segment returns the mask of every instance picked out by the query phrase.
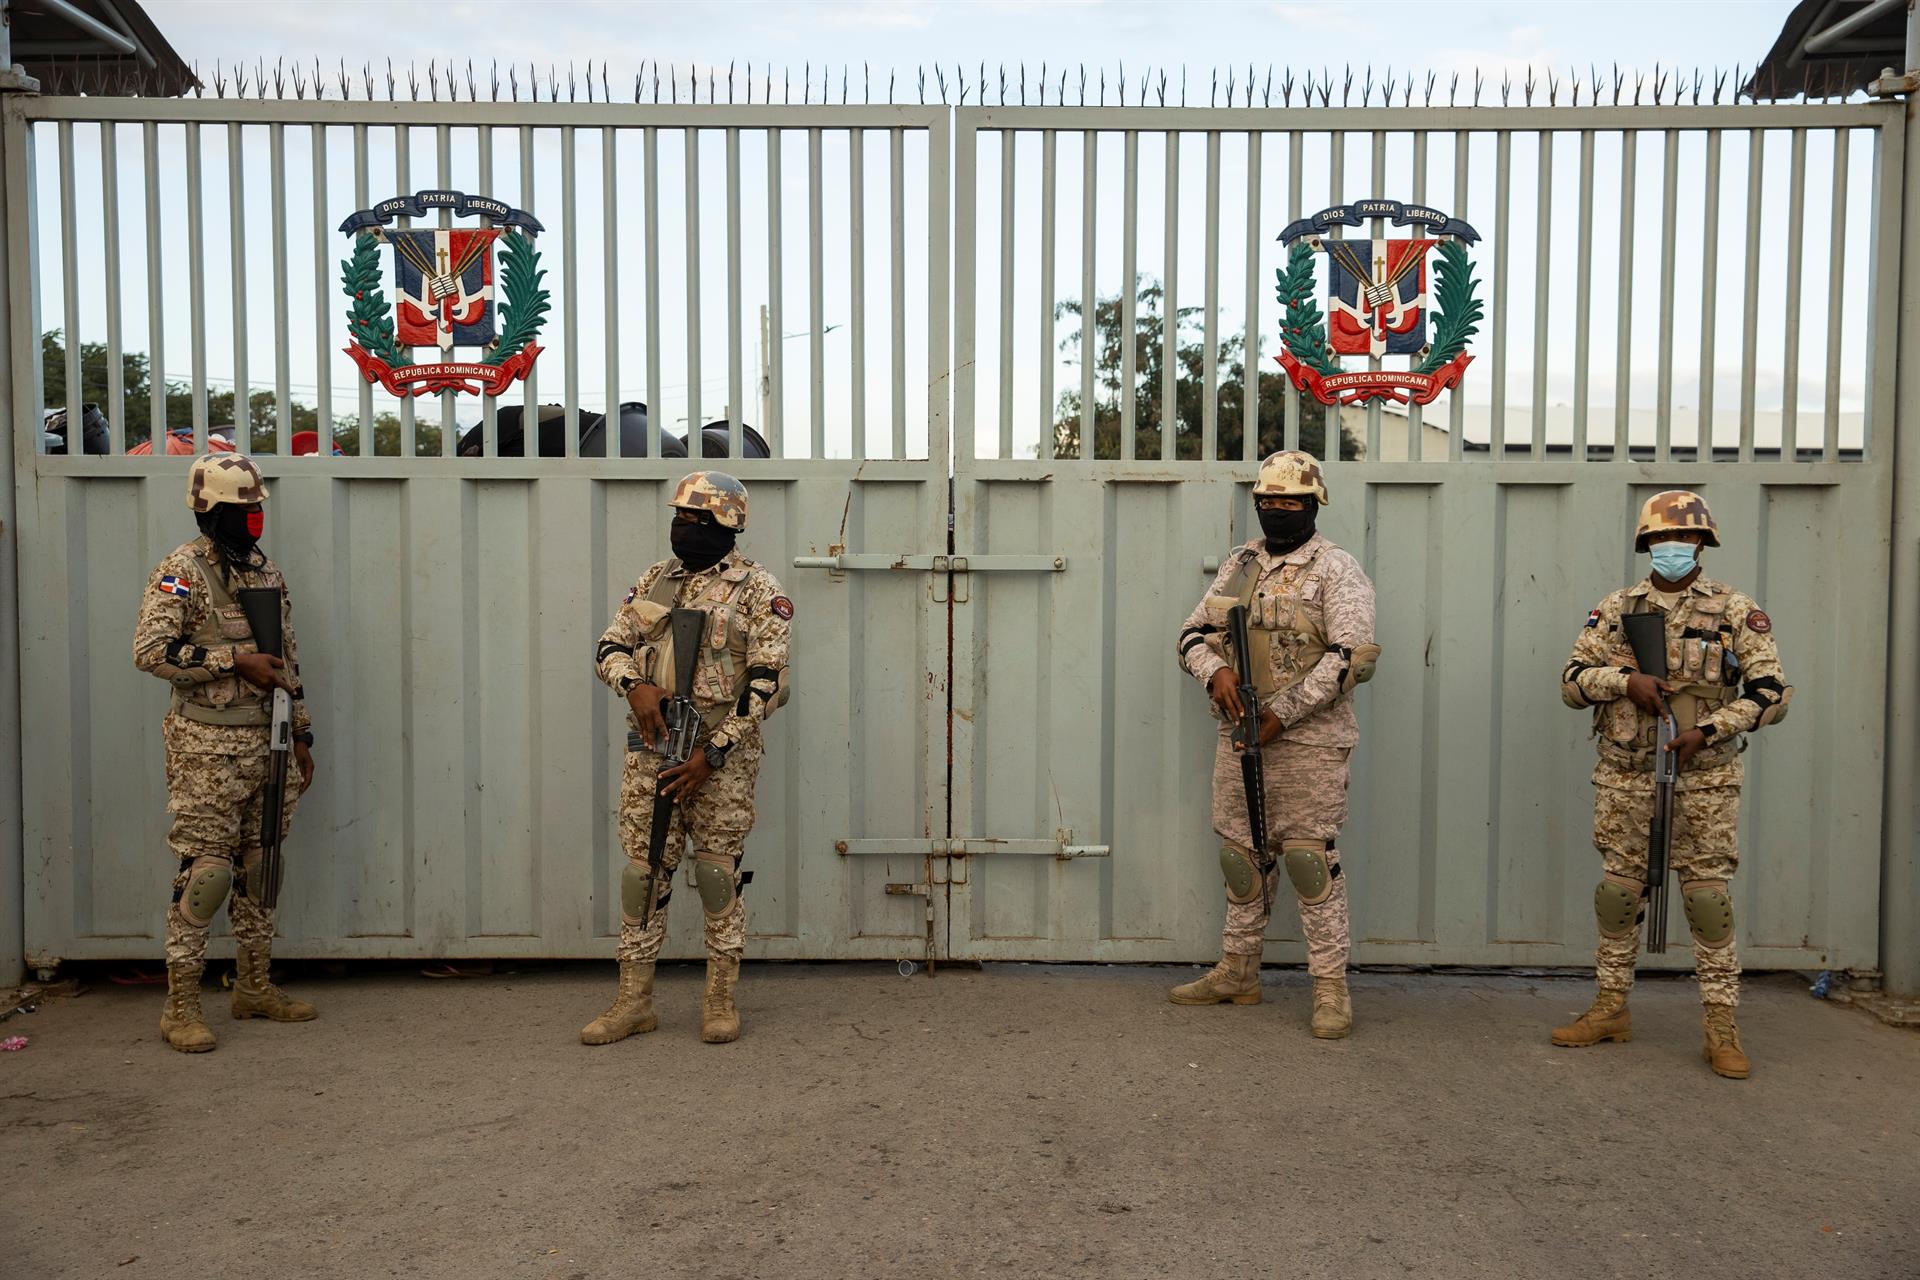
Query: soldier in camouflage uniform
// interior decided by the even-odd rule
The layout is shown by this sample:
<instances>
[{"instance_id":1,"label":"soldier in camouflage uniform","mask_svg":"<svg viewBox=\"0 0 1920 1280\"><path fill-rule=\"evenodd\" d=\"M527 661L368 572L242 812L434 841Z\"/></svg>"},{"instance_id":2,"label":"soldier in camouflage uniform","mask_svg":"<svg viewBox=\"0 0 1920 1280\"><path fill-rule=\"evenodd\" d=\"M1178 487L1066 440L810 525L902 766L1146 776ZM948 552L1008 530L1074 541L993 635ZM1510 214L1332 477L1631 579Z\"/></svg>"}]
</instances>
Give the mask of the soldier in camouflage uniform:
<instances>
[{"instance_id":1,"label":"soldier in camouflage uniform","mask_svg":"<svg viewBox=\"0 0 1920 1280\"><path fill-rule=\"evenodd\" d=\"M1329 500L1322 473L1310 454L1282 451L1262 462L1253 493L1263 535L1234 550L1177 636L1181 667L1206 686L1221 725L1213 771L1213 826L1224 842L1219 854L1228 892L1221 960L1208 974L1169 993L1178 1004L1260 1003L1259 970L1266 926L1283 867L1297 895L1314 989L1310 1031L1318 1038L1341 1038L1351 1030L1352 1010L1345 977L1350 944L1346 886L1335 842L1347 814L1348 758L1359 737L1351 693L1371 676L1381 648L1374 642L1375 589L1354 557L1314 531L1318 508ZM1253 849L1239 757L1230 734L1247 696L1260 700L1269 848ZM1240 689L1228 648L1227 611L1237 603L1247 606L1255 690Z\"/></svg>"},{"instance_id":2,"label":"soldier in camouflage uniform","mask_svg":"<svg viewBox=\"0 0 1920 1280\"><path fill-rule=\"evenodd\" d=\"M746 528L748 499L741 481L718 471L701 471L682 479L671 498L673 558L649 567L627 595L598 646L596 665L599 677L626 700L631 712L619 820L622 843L629 860L622 878L618 992L613 1005L580 1032L584 1044L607 1044L657 1027L652 998L655 963L664 937L674 874L689 836L694 845L694 876L704 908L707 984L703 1005L702 1040L719 1044L739 1038L740 1022L734 999L746 937L743 890L752 875L739 869L754 816L753 791L763 753L762 722L786 701L789 630L794 607L771 573L735 550L736 536ZM668 614L679 607L709 614L691 695L702 719L697 745L687 764L663 771L664 705L674 676ZM648 847L657 789L674 798L674 807L659 883L649 874Z\"/></svg>"},{"instance_id":3,"label":"soldier in camouflage uniform","mask_svg":"<svg viewBox=\"0 0 1920 1280\"><path fill-rule=\"evenodd\" d=\"M225 898L236 945L237 974L230 1004L232 1017L304 1022L317 1016L311 1003L290 998L269 980L274 915L259 902L261 808L269 767L268 734L273 688L287 689L292 698L296 777L289 776L281 818L283 833L314 770L311 727L299 681L297 647L285 584L277 567L258 548L268 490L254 461L239 453L200 456L190 467L188 500L202 534L173 551L152 570L132 642L135 666L172 684L171 707L163 722L171 828L168 842L179 863L166 923L168 993L160 1030L170 1046L185 1052L204 1052L216 1046L200 1008L199 991L212 918ZM284 659L258 652L238 592L260 587L281 593Z\"/></svg>"},{"instance_id":4,"label":"soldier in camouflage uniform","mask_svg":"<svg viewBox=\"0 0 1920 1280\"><path fill-rule=\"evenodd\" d=\"M1553 1044L1574 1047L1632 1039L1627 999L1633 982L1647 887L1649 826L1654 802L1652 773L1660 700L1664 695L1680 732L1671 744L1678 766L1671 855L1695 947L1696 974L1704 1007L1704 1058L1719 1075L1744 1079L1751 1071L1734 1020L1739 974L1729 882L1738 864L1737 821L1745 735L1784 717L1792 691L1783 681L1771 620L1750 597L1703 574L1698 550L1720 545L1716 524L1699 494L1674 489L1656 494L1643 505L1636 532L1636 550L1651 554L1650 577L1609 595L1589 614L1562 675L1563 698L1569 707L1592 710L1596 744L1594 841L1603 858L1604 876L1596 891L1598 992L1592 1006L1571 1024L1552 1031ZM1664 615L1670 681L1639 673L1621 623L1622 616L1652 611Z\"/></svg>"}]
</instances>

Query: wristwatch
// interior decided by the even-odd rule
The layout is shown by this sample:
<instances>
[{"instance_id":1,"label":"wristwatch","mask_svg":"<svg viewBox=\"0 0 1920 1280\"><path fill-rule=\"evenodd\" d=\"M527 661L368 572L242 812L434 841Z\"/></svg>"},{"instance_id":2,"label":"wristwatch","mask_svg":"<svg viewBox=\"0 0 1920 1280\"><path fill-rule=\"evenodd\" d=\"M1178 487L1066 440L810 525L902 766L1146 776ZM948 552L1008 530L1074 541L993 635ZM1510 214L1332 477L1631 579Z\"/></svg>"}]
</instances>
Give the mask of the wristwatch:
<instances>
[{"instance_id":1,"label":"wristwatch","mask_svg":"<svg viewBox=\"0 0 1920 1280\"><path fill-rule=\"evenodd\" d=\"M711 770L718 770L723 766L727 755L730 750L730 744L719 745L709 742L704 749L706 763Z\"/></svg>"}]
</instances>

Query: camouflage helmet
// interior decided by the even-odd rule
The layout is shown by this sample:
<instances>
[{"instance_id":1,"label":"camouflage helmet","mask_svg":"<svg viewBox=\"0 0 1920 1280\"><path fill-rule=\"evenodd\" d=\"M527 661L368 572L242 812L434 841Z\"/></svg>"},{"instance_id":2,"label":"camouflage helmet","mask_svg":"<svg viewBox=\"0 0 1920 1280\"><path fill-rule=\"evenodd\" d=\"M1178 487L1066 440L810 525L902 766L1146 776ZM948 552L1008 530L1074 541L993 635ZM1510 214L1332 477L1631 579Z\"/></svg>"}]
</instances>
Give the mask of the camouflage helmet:
<instances>
[{"instance_id":1,"label":"camouflage helmet","mask_svg":"<svg viewBox=\"0 0 1920 1280\"><path fill-rule=\"evenodd\" d=\"M669 506L679 509L710 512L719 525L737 531L744 531L747 523L748 499L746 487L736 478L724 472L704 470L691 473L679 482L670 500Z\"/></svg>"},{"instance_id":2,"label":"camouflage helmet","mask_svg":"<svg viewBox=\"0 0 1920 1280\"><path fill-rule=\"evenodd\" d=\"M268 490L258 466L250 457L238 452L211 452L195 459L189 467L187 505L197 513L205 513L224 503L244 505L262 502L268 497Z\"/></svg>"},{"instance_id":3,"label":"camouflage helmet","mask_svg":"<svg viewBox=\"0 0 1920 1280\"><path fill-rule=\"evenodd\" d=\"M1635 550L1643 553L1657 534L1672 532L1695 531L1703 533L1705 546L1720 546L1716 524L1706 504L1699 494L1688 490L1668 490L1654 494L1643 504L1636 529Z\"/></svg>"},{"instance_id":4,"label":"camouflage helmet","mask_svg":"<svg viewBox=\"0 0 1920 1280\"><path fill-rule=\"evenodd\" d=\"M1301 451L1285 451L1272 454L1261 463L1253 492L1257 496L1314 496L1320 505L1328 505L1330 501L1321 469L1313 456Z\"/></svg>"}]
</instances>

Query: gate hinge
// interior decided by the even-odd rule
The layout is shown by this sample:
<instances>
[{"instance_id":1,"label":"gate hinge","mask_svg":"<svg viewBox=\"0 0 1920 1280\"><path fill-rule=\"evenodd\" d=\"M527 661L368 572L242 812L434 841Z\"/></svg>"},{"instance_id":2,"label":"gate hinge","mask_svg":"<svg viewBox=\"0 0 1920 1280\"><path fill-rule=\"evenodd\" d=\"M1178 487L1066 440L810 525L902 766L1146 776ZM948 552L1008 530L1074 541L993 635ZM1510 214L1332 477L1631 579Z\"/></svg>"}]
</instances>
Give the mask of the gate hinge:
<instances>
[{"instance_id":1,"label":"gate hinge","mask_svg":"<svg viewBox=\"0 0 1920 1280\"><path fill-rule=\"evenodd\" d=\"M1890 67L1883 69L1881 75L1867 84L1865 92L1869 95L1883 98L1920 93L1920 71L1910 70L1903 74Z\"/></svg>"}]
</instances>

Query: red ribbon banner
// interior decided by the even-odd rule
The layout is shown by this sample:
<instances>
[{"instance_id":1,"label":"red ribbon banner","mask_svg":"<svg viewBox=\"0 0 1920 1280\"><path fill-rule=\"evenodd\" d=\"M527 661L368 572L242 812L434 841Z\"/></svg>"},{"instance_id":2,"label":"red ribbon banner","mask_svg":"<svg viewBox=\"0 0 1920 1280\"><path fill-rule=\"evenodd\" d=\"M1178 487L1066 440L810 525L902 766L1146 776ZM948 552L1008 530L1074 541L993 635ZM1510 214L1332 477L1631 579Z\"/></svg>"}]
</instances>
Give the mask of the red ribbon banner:
<instances>
[{"instance_id":1,"label":"red ribbon banner","mask_svg":"<svg viewBox=\"0 0 1920 1280\"><path fill-rule=\"evenodd\" d=\"M1290 352L1283 352L1277 357L1295 387L1327 405L1357 405L1373 399L1389 400L1399 404L1414 403L1424 405L1432 402L1440 392L1458 384L1473 357L1464 351L1432 374L1405 372L1359 372L1324 375L1295 359Z\"/></svg>"},{"instance_id":2,"label":"red ribbon banner","mask_svg":"<svg viewBox=\"0 0 1920 1280\"><path fill-rule=\"evenodd\" d=\"M393 395L404 398L449 391L497 397L514 382L525 378L542 349L537 343L529 343L511 357L496 365L467 362L446 362L417 364L398 369L351 342L344 350L355 362L366 382L380 385Z\"/></svg>"}]
</instances>

